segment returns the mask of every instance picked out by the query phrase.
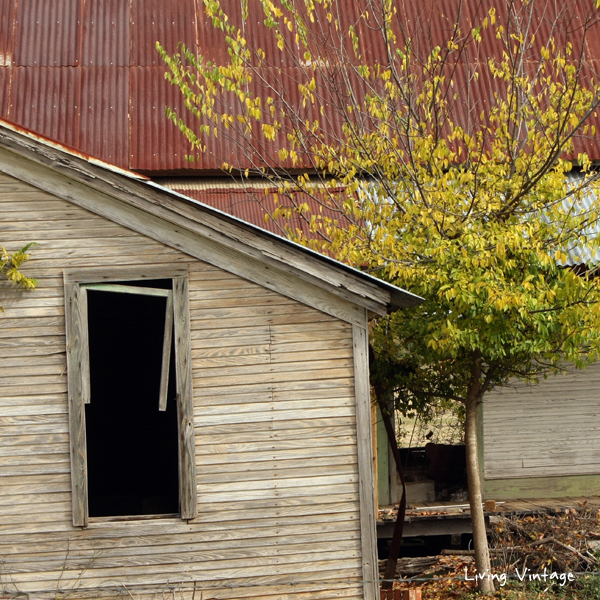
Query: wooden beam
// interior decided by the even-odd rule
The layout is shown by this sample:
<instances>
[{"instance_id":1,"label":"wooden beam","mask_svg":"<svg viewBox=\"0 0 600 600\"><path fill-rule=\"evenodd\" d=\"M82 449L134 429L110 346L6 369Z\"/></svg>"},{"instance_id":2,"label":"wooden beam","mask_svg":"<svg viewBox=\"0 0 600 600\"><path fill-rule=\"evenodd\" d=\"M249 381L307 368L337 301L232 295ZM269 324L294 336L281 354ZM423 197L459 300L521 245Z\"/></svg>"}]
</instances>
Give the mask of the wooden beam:
<instances>
[{"instance_id":1,"label":"wooden beam","mask_svg":"<svg viewBox=\"0 0 600 600\"><path fill-rule=\"evenodd\" d=\"M357 442L359 481L360 515L363 579L364 600L378 600L378 568L377 555L375 497L371 431L370 388L369 381L367 317L364 313L363 327L353 325L354 375L356 408Z\"/></svg>"},{"instance_id":2,"label":"wooden beam","mask_svg":"<svg viewBox=\"0 0 600 600\"><path fill-rule=\"evenodd\" d=\"M188 279L184 277L178 277L173 280L173 299L177 392L179 440L180 510L182 519L194 519L198 513L197 484L196 474L194 418L193 409L193 392L189 302Z\"/></svg>"}]
</instances>

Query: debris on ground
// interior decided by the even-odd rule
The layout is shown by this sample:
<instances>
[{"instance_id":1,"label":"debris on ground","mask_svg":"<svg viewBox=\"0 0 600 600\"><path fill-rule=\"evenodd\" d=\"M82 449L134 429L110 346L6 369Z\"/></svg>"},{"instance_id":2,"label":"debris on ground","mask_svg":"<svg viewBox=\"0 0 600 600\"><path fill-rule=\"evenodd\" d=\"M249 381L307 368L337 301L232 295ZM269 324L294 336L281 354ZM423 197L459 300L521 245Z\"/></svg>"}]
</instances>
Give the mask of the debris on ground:
<instances>
[{"instance_id":1,"label":"debris on ground","mask_svg":"<svg viewBox=\"0 0 600 600\"><path fill-rule=\"evenodd\" d=\"M490 551L494 573L507 573L506 586L496 586L497 590L495 597L513 600L563 599L584 600L600 598L600 578L597 574L600 570L600 509L581 501L564 509L524 516L504 514L494 515L490 517ZM472 594L476 591L473 550L448 549L438 556L399 558L394 590L421 589L423 600L465 600L473 598ZM545 583L539 590L529 581L517 581L516 572L523 573L526 568L528 574L551 572L577 574L573 583L565 587ZM381 577L385 568L385 560L379 562ZM389 520L395 517L394 511L390 510Z\"/></svg>"},{"instance_id":2,"label":"debris on ground","mask_svg":"<svg viewBox=\"0 0 600 600\"><path fill-rule=\"evenodd\" d=\"M493 557L496 568L512 571L526 568L535 573L545 569L561 573L595 571L600 570L598 560L593 553L600 542L600 509L583 502L553 514L543 513L523 517L495 516L490 518L490 547L494 549Z\"/></svg>"}]
</instances>

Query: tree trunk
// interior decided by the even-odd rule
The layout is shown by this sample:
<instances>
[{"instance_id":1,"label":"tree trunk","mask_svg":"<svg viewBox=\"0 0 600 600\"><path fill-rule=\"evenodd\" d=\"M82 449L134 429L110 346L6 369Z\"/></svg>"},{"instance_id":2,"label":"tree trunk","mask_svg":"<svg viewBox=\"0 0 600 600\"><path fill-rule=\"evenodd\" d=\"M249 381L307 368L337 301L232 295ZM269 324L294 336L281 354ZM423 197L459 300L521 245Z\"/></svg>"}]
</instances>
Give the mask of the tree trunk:
<instances>
[{"instance_id":1,"label":"tree trunk","mask_svg":"<svg viewBox=\"0 0 600 600\"><path fill-rule=\"evenodd\" d=\"M472 524L476 572L479 577L478 586L480 592L490 595L495 592L491 574L490 556L487 539L484 513L482 503L482 495L478 456L477 430L478 410L481 399L481 357L476 357L472 369L472 375L466 405L465 439L468 486L470 510Z\"/></svg>"},{"instance_id":2,"label":"tree trunk","mask_svg":"<svg viewBox=\"0 0 600 600\"><path fill-rule=\"evenodd\" d=\"M405 519L406 507L406 489L401 459L395 433L395 428L388 412L388 408L383 398L383 394L378 394L375 389L377 400L385 427L389 444L396 464L396 469L402 484L402 494L395 523L390 550L386 564L384 576L385 581L381 584L383 589L393 589L393 583L391 580L395 579L397 566L403 534L403 527Z\"/></svg>"}]
</instances>

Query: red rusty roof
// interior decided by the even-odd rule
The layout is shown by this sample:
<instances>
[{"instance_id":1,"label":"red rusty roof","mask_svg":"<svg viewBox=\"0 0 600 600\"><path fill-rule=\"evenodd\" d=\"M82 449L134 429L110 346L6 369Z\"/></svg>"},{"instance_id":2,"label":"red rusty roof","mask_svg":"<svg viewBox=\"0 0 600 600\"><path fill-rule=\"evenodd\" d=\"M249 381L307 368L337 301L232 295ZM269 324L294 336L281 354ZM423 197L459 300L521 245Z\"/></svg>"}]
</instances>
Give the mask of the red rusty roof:
<instances>
[{"instance_id":1,"label":"red rusty roof","mask_svg":"<svg viewBox=\"0 0 600 600\"><path fill-rule=\"evenodd\" d=\"M0 118L36 132L120 167L154 175L216 174L223 161L253 166L238 149L244 139L210 138L208 151L191 164L185 160L190 145L174 124L165 118L165 105L181 109L182 101L178 89L164 81L164 68L155 49L155 42L159 39L170 53L176 51L178 42L183 41L193 50L218 59L227 59L221 33L214 30L199 0L0 0ZM460 6L463 29L468 30L484 16L490 6L497 6L499 22L505 17L504 6L490 0L396 0L398 16L394 26L401 36L413 38L416 49L428 49L445 38L452 27ZM249 39L256 39L282 70L270 73L271 82L289 89L291 101L300 103L296 72L290 60L279 53L271 36L265 36L258 10L251 7L249 19L244 26ZM359 21L359 1L339 1L332 6L344 28L355 22L361 33L361 49L368 61L386 62L377 34ZM574 0L559 21L557 36L567 31L575 40L591 0ZM536 0L540 10L534 14L533 26L539 40L549 35L554 3ZM334 100L325 103L322 119L333 129L340 128ZM499 52L500 47L490 30L483 30L483 46L487 55ZM482 77L469 85L482 104L489 100L489 92ZM587 36L585 50L600 61L600 34ZM578 149L587 149L595 159L600 159L600 150L594 138L579 141ZM231 14L232 22L240 21L240 1L224 0L222 4ZM321 19L314 42L333 33L333 26ZM467 89L466 70L456 73L456 89ZM465 105L455 107L460 119L466 118ZM590 72L598 72L595 61L589 61ZM281 165L275 153L271 152L273 164Z\"/></svg>"},{"instance_id":2,"label":"red rusty roof","mask_svg":"<svg viewBox=\"0 0 600 600\"><path fill-rule=\"evenodd\" d=\"M286 229L299 230L309 238L315 238L317 234L312 233L307 219L295 212L287 219L274 220L271 216L277 207L292 208L304 203L308 204L310 212L306 214L319 214L338 221L342 225L349 223L345 215L331 208L331 202L327 202L325 192L314 191L312 196L299 191L290 193L294 198L288 198L281 194L277 194L277 187L265 181L246 180L242 183L229 178L167 178L155 180L161 185L232 215L238 218L286 238ZM328 192L334 194L342 192L342 189L333 189Z\"/></svg>"}]
</instances>

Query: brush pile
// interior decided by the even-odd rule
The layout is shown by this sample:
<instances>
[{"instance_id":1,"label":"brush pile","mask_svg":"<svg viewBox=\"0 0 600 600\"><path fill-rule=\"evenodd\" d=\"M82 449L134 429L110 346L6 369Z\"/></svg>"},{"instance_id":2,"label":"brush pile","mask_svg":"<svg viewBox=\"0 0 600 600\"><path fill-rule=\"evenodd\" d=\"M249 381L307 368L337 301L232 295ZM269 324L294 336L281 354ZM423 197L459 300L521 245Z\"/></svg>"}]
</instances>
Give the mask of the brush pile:
<instances>
[{"instance_id":1,"label":"brush pile","mask_svg":"<svg viewBox=\"0 0 600 600\"><path fill-rule=\"evenodd\" d=\"M595 571L600 570L600 565L594 553L600 545L600 509L579 502L577 505L552 513L542 513L522 517L512 516L493 516L490 520L490 549L495 570L510 572L516 569L522 572L526 568L532 573L541 572L545 568L549 571L568 573Z\"/></svg>"}]
</instances>

